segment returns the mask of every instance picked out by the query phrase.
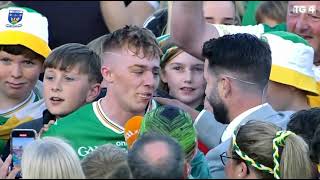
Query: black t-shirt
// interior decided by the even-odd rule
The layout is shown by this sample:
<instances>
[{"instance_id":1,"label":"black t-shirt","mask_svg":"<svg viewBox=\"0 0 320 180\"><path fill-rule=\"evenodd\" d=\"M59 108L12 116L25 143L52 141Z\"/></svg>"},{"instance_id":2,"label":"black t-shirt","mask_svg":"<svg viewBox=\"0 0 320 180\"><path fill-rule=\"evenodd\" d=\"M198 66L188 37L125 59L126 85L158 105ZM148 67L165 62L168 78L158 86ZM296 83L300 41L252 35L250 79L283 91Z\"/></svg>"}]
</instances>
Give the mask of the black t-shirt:
<instances>
[{"instance_id":1,"label":"black t-shirt","mask_svg":"<svg viewBox=\"0 0 320 180\"><path fill-rule=\"evenodd\" d=\"M99 1L12 1L15 5L30 8L35 10L47 17L49 25L49 46L53 49L57 47L66 43L77 43L86 44L95 39L110 32L104 22L100 8L100 4Z\"/></svg>"}]
</instances>

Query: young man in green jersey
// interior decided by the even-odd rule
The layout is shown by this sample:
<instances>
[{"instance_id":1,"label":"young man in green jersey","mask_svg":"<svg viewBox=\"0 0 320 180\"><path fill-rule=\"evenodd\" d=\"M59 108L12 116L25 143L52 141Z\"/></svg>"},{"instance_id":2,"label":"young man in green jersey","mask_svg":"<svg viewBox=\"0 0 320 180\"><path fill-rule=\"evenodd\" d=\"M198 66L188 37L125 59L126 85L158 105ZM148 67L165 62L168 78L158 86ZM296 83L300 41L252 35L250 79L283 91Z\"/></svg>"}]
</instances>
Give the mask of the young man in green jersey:
<instances>
[{"instance_id":1,"label":"young man in green jersey","mask_svg":"<svg viewBox=\"0 0 320 180\"><path fill-rule=\"evenodd\" d=\"M68 116L59 119L47 131L43 133L43 136L59 136L68 140L77 152L80 158L84 157L98 146L104 144L111 143L123 148L127 147L124 136L124 124L132 117L138 115L143 115L149 109L153 108L156 104L152 99L154 92L158 85L159 81L160 59L161 51L154 35L149 30L133 26L127 26L112 33L105 41L103 46L104 52L103 61L101 71L103 77L106 82L108 89L105 97L97 101L82 107Z\"/></svg>"},{"instance_id":2,"label":"young man in green jersey","mask_svg":"<svg viewBox=\"0 0 320 180\"><path fill-rule=\"evenodd\" d=\"M40 74L43 70L42 66L44 60L51 51L48 45L48 23L47 18L32 9L17 7L9 7L0 9L0 103L0 154L2 154L4 147L8 140L12 129L21 124L41 117L42 113L45 108L45 105L42 99L42 82L38 80Z\"/></svg>"}]
</instances>

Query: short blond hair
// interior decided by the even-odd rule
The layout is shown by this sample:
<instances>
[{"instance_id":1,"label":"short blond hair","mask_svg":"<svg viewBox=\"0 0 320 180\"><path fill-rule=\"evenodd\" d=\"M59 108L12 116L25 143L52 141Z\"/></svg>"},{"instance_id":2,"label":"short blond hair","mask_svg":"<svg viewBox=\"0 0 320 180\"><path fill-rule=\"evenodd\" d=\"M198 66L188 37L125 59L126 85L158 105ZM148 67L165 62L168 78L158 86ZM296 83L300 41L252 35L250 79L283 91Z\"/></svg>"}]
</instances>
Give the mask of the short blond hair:
<instances>
[{"instance_id":1,"label":"short blond hair","mask_svg":"<svg viewBox=\"0 0 320 180\"><path fill-rule=\"evenodd\" d=\"M85 177L81 167L80 160L76 153L71 146L62 140L58 138L52 137L43 137L45 138L35 140L35 141L27 145L23 152L21 165L22 171L22 175L24 179L85 179Z\"/></svg>"}]
</instances>

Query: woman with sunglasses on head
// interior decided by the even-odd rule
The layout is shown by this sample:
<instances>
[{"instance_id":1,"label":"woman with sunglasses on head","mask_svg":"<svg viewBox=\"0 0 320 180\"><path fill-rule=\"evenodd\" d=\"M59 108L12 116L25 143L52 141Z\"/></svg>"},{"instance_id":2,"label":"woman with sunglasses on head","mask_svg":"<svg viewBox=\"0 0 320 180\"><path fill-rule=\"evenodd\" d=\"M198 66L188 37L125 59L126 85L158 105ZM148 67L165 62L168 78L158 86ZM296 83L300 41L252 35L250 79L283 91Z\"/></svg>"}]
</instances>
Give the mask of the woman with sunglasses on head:
<instances>
[{"instance_id":1,"label":"woman with sunglasses on head","mask_svg":"<svg viewBox=\"0 0 320 180\"><path fill-rule=\"evenodd\" d=\"M257 178L260 179L278 179L317 178L316 169L309 157L309 151L308 146L302 138L289 131L280 131L278 127L270 123L254 121L250 121L234 132L231 144L228 152L226 152L220 155L222 161L225 166L225 173L228 178L249 179Z\"/></svg>"}]
</instances>

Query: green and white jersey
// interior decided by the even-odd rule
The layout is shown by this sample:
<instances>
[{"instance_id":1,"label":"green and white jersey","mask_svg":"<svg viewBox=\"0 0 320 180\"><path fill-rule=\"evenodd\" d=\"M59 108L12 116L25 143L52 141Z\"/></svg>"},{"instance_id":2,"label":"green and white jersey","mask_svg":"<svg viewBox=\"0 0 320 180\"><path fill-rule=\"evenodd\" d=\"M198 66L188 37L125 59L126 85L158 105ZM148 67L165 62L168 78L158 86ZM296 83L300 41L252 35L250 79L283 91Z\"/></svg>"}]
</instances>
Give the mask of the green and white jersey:
<instances>
[{"instance_id":1,"label":"green and white jersey","mask_svg":"<svg viewBox=\"0 0 320 180\"><path fill-rule=\"evenodd\" d=\"M5 144L9 138L11 130L15 128L17 126L21 124L32 120L41 118L43 112L46 108L43 98L42 91L43 93L43 85L41 81L38 81L35 87L27 99L14 107L9 109L0 109L0 154Z\"/></svg>"},{"instance_id":2,"label":"green and white jersey","mask_svg":"<svg viewBox=\"0 0 320 180\"><path fill-rule=\"evenodd\" d=\"M44 132L42 137L48 136L52 136L59 137L67 141L74 149L77 153L80 159L84 157L99 146L110 143L122 148L127 149L127 144L125 140L124 133L124 128L111 120L103 111L101 105L101 99L97 101L89 104L84 105L74 112L65 117L58 119L55 124L51 126L47 132ZM156 107L155 101L153 101L148 109L152 109Z\"/></svg>"},{"instance_id":3,"label":"green and white jersey","mask_svg":"<svg viewBox=\"0 0 320 180\"><path fill-rule=\"evenodd\" d=\"M80 159L84 157L99 146L101 145L110 143L126 149L127 147L124 136L124 128L110 120L105 114L102 110L100 103L101 99L100 100L83 106L74 112L67 116L63 118L58 119L55 124L50 127L48 131L43 134L43 136L52 136L59 137L67 141L74 149L77 153Z\"/></svg>"}]
</instances>

